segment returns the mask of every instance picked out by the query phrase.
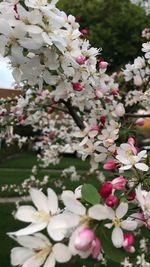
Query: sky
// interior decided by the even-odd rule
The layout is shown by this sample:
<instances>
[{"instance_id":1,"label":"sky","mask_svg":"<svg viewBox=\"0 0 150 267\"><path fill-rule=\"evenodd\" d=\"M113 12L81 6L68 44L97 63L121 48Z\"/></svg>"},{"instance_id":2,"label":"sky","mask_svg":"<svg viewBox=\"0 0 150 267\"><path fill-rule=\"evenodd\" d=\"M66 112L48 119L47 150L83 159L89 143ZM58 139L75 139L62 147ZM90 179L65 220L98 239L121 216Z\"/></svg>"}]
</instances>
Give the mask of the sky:
<instances>
[{"instance_id":1,"label":"sky","mask_svg":"<svg viewBox=\"0 0 150 267\"><path fill-rule=\"evenodd\" d=\"M9 67L9 63L8 65L9 60L5 58L1 57L0 58L0 88L5 88L9 89L13 88L14 80L12 76L11 71Z\"/></svg>"}]
</instances>

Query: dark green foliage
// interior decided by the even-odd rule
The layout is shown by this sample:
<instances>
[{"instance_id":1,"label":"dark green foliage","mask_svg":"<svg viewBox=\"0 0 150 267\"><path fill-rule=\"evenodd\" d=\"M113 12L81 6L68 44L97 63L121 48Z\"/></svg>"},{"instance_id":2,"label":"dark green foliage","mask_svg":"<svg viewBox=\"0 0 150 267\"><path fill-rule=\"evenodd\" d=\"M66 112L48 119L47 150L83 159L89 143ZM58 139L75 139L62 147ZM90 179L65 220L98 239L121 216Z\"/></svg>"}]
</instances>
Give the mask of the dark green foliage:
<instances>
[{"instance_id":1,"label":"dark green foliage","mask_svg":"<svg viewBox=\"0 0 150 267\"><path fill-rule=\"evenodd\" d=\"M63 10L68 14L72 14L80 19L81 28L86 28L89 30L89 34L87 37L90 41L93 46L98 47L102 47L103 49L102 55L110 64L109 70L118 70L122 66L132 60L136 57L141 54L141 42L142 44L141 32L145 27L149 27L150 23L150 17L146 16L144 9L139 6L133 4L128 0L74 0L70 1L66 0L61 0L58 5L59 8Z\"/></svg>"}]
</instances>

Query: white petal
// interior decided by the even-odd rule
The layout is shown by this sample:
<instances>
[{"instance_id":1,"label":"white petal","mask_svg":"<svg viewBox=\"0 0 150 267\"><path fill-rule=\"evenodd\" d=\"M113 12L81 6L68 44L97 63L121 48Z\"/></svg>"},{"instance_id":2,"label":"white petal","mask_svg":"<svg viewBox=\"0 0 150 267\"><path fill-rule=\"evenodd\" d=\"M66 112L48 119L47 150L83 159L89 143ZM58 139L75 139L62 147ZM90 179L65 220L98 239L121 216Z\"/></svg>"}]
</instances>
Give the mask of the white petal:
<instances>
[{"instance_id":1,"label":"white petal","mask_svg":"<svg viewBox=\"0 0 150 267\"><path fill-rule=\"evenodd\" d=\"M53 253L51 253L48 257L43 267L54 267L56 262L55 263L55 259Z\"/></svg>"},{"instance_id":2,"label":"white petal","mask_svg":"<svg viewBox=\"0 0 150 267\"><path fill-rule=\"evenodd\" d=\"M21 237L17 237L17 241L21 246L32 249L45 247L45 242L40 238L33 236L19 236Z\"/></svg>"},{"instance_id":3,"label":"white petal","mask_svg":"<svg viewBox=\"0 0 150 267\"><path fill-rule=\"evenodd\" d=\"M37 224L32 224L22 229L15 232L8 233L9 235L22 236L32 234L39 231L43 230L47 225L47 223L41 223Z\"/></svg>"},{"instance_id":4,"label":"white petal","mask_svg":"<svg viewBox=\"0 0 150 267\"><path fill-rule=\"evenodd\" d=\"M106 226L104 227L108 227L106 228L111 229L113 225L111 224L113 223L108 223L104 225Z\"/></svg>"},{"instance_id":5,"label":"white petal","mask_svg":"<svg viewBox=\"0 0 150 267\"><path fill-rule=\"evenodd\" d=\"M116 211L116 215L119 219L123 217L127 212L128 210L128 204L124 202L121 202L117 208Z\"/></svg>"},{"instance_id":6,"label":"white petal","mask_svg":"<svg viewBox=\"0 0 150 267\"><path fill-rule=\"evenodd\" d=\"M132 220L125 220L121 222L121 227L126 230L132 231L136 229L137 227L137 222Z\"/></svg>"},{"instance_id":7,"label":"white petal","mask_svg":"<svg viewBox=\"0 0 150 267\"><path fill-rule=\"evenodd\" d=\"M48 200L44 193L37 189L33 189L33 187L30 191L31 197L34 204L37 208L40 211L45 210L43 211L49 212L49 209Z\"/></svg>"},{"instance_id":8,"label":"white petal","mask_svg":"<svg viewBox=\"0 0 150 267\"><path fill-rule=\"evenodd\" d=\"M144 163L136 163L135 166L137 169L144 171L148 171L149 169L148 165L147 165Z\"/></svg>"},{"instance_id":9,"label":"white petal","mask_svg":"<svg viewBox=\"0 0 150 267\"><path fill-rule=\"evenodd\" d=\"M33 253L30 249L25 248L21 247L16 247L12 249L11 252L11 265L15 266L18 265L22 265L28 258L32 257Z\"/></svg>"},{"instance_id":10,"label":"white petal","mask_svg":"<svg viewBox=\"0 0 150 267\"><path fill-rule=\"evenodd\" d=\"M72 214L59 214L61 215L54 216L51 220L48 226L47 230L50 236L53 240L58 241L62 240L66 236L68 228L76 227L79 223L80 217L78 215Z\"/></svg>"},{"instance_id":11,"label":"white petal","mask_svg":"<svg viewBox=\"0 0 150 267\"><path fill-rule=\"evenodd\" d=\"M54 245L53 248L54 258L55 256L56 261L61 263L68 262L71 258L71 252L70 252L68 247L66 245L59 243L58 243Z\"/></svg>"},{"instance_id":12,"label":"white petal","mask_svg":"<svg viewBox=\"0 0 150 267\"><path fill-rule=\"evenodd\" d=\"M133 167L131 166L133 165L125 165L127 166L123 166L118 169L120 170L127 170Z\"/></svg>"},{"instance_id":13,"label":"white petal","mask_svg":"<svg viewBox=\"0 0 150 267\"><path fill-rule=\"evenodd\" d=\"M58 208L58 198L55 192L50 188L49 187L47 191L48 197L48 202L49 208L51 213L54 214L57 212Z\"/></svg>"},{"instance_id":14,"label":"white petal","mask_svg":"<svg viewBox=\"0 0 150 267\"><path fill-rule=\"evenodd\" d=\"M104 206L100 204L97 204L95 205L88 210L88 215L92 218L98 220L104 220L108 218L108 209Z\"/></svg>"},{"instance_id":15,"label":"white petal","mask_svg":"<svg viewBox=\"0 0 150 267\"><path fill-rule=\"evenodd\" d=\"M72 194L72 196L64 192L62 195L62 199L64 203L64 204L70 211L79 215L85 215L86 211L86 208L79 202L81 201L76 200L75 195L73 196Z\"/></svg>"},{"instance_id":16,"label":"white petal","mask_svg":"<svg viewBox=\"0 0 150 267\"><path fill-rule=\"evenodd\" d=\"M38 257L35 256L29 259L24 263L22 267L40 267L44 262L46 257Z\"/></svg>"},{"instance_id":17,"label":"white petal","mask_svg":"<svg viewBox=\"0 0 150 267\"><path fill-rule=\"evenodd\" d=\"M35 222L34 218L34 214L36 211L36 209L34 207L30 206L20 206L17 211L15 215L15 219L16 218L19 220L26 222Z\"/></svg>"},{"instance_id":18,"label":"white petal","mask_svg":"<svg viewBox=\"0 0 150 267\"><path fill-rule=\"evenodd\" d=\"M115 227L112 232L112 241L115 247L119 248L122 247L124 239L122 230L120 229L122 228L116 227Z\"/></svg>"}]
</instances>

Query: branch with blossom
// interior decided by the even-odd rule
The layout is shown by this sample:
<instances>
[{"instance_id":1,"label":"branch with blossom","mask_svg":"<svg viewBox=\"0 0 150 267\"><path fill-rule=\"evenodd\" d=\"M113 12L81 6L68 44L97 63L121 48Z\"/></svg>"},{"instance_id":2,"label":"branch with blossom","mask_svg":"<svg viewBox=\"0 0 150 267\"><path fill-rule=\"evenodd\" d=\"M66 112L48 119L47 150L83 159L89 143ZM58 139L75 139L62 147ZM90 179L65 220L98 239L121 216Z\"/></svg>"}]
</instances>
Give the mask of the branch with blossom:
<instances>
[{"instance_id":1,"label":"branch with blossom","mask_svg":"<svg viewBox=\"0 0 150 267\"><path fill-rule=\"evenodd\" d=\"M128 254L135 252L134 244L135 236L140 228L150 229L149 194L148 190L144 190L145 181L149 180L149 157L146 150L140 151L136 144L136 140L132 137L125 136L125 142L120 141L120 133L123 126L128 124L125 115L125 108L135 103L139 103L144 109L149 110L149 66L150 50L149 43L144 43L142 49L145 54L145 58L141 57L136 58L133 64L128 64L123 72L124 77L126 82L133 81L133 85L141 89L132 91L125 96L116 80L116 74L110 75L106 74L108 64L104 59L99 60L100 50L92 47L88 41L84 39L78 24L73 16L68 16L56 7L57 0L47 1L25 0L23 5L19 0L13 1L1 1L0 6L0 53L4 56L8 56L10 60L14 78L22 87L22 95L11 99L2 99L0 115L1 132L0 137L10 144L17 140L20 146L28 140L32 140L35 150L42 150L38 157L46 168L50 163L57 164L60 156L68 148L78 153L83 160L90 156L91 172L97 171L101 163L105 171L111 171L111 179L101 184L99 190L88 184L82 185L73 192L69 190L63 191L59 199L53 189L49 188L46 195L40 190L32 188L30 194L35 207L28 205L19 207L15 214L15 218L31 224L24 228L9 234L21 246L11 249L11 264L15 266L20 265L24 267L55 266L56 262L61 263L67 262L73 257L78 256L84 259L91 257L97 261L103 262L107 257L115 261L123 262ZM35 134L32 138L22 137L15 133L14 126L31 126Z\"/></svg>"}]
</instances>

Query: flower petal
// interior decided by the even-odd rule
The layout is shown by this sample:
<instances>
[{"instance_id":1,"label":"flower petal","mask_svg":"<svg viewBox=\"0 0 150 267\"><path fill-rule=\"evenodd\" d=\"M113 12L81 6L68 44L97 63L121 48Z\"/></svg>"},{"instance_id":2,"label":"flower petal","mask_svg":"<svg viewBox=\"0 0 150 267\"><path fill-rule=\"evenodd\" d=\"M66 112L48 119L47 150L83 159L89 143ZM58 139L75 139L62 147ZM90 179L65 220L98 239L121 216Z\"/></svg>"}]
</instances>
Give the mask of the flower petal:
<instances>
[{"instance_id":1,"label":"flower petal","mask_svg":"<svg viewBox=\"0 0 150 267\"><path fill-rule=\"evenodd\" d=\"M55 192L50 188L49 187L47 191L48 195L48 200L49 208L51 213L54 214L57 212L58 208L58 198Z\"/></svg>"},{"instance_id":2,"label":"flower petal","mask_svg":"<svg viewBox=\"0 0 150 267\"><path fill-rule=\"evenodd\" d=\"M54 256L52 252L48 257L43 267L54 267L56 262Z\"/></svg>"},{"instance_id":3,"label":"flower petal","mask_svg":"<svg viewBox=\"0 0 150 267\"><path fill-rule=\"evenodd\" d=\"M124 202L121 202L119 206L117 207L116 212L116 216L120 219L121 218L127 213L128 209L128 204Z\"/></svg>"},{"instance_id":4,"label":"flower petal","mask_svg":"<svg viewBox=\"0 0 150 267\"><path fill-rule=\"evenodd\" d=\"M15 218L22 221L27 222L35 222L34 215L36 211L36 209L34 207L30 206L20 206L17 211L15 215Z\"/></svg>"},{"instance_id":5,"label":"flower petal","mask_svg":"<svg viewBox=\"0 0 150 267\"><path fill-rule=\"evenodd\" d=\"M11 265L15 266L20 265L21 265L29 258L33 256L33 252L29 249L21 247L16 247L12 249L11 252Z\"/></svg>"},{"instance_id":6,"label":"flower petal","mask_svg":"<svg viewBox=\"0 0 150 267\"><path fill-rule=\"evenodd\" d=\"M46 256L42 257L34 256L33 257L28 259L23 265L22 267L39 267L44 263Z\"/></svg>"},{"instance_id":7,"label":"flower petal","mask_svg":"<svg viewBox=\"0 0 150 267\"><path fill-rule=\"evenodd\" d=\"M22 229L15 232L12 232L8 233L9 235L22 236L32 234L39 231L43 230L45 227L46 229L47 223L43 222L45 223L33 224L31 224L28 226Z\"/></svg>"},{"instance_id":8,"label":"flower petal","mask_svg":"<svg viewBox=\"0 0 150 267\"><path fill-rule=\"evenodd\" d=\"M122 247L124 239L122 230L120 229L122 228L116 227L115 227L112 232L112 241L115 247L119 248Z\"/></svg>"},{"instance_id":9,"label":"flower petal","mask_svg":"<svg viewBox=\"0 0 150 267\"><path fill-rule=\"evenodd\" d=\"M85 215L86 211L86 209L75 197L75 195L72 195L72 196L69 194L65 192L64 191L62 195L62 199L64 203L64 204L68 209L70 211L76 214L81 215Z\"/></svg>"},{"instance_id":10,"label":"flower petal","mask_svg":"<svg viewBox=\"0 0 150 267\"><path fill-rule=\"evenodd\" d=\"M58 243L54 245L53 248L54 258L55 256L56 261L61 263L68 262L71 258L71 253L69 249L66 245L59 243Z\"/></svg>"},{"instance_id":11,"label":"flower petal","mask_svg":"<svg viewBox=\"0 0 150 267\"><path fill-rule=\"evenodd\" d=\"M137 222L132 220L125 220L121 222L121 227L126 230L132 231L136 229L137 227Z\"/></svg>"},{"instance_id":12,"label":"flower petal","mask_svg":"<svg viewBox=\"0 0 150 267\"><path fill-rule=\"evenodd\" d=\"M144 163L136 163L135 166L137 169L144 171L148 171L149 169L148 165L147 165Z\"/></svg>"},{"instance_id":13,"label":"flower petal","mask_svg":"<svg viewBox=\"0 0 150 267\"><path fill-rule=\"evenodd\" d=\"M37 208L40 211L45 210L43 211L49 212L50 208L49 210L48 200L46 196L45 197L44 193L37 189L32 188L30 191L30 193L32 200L34 204Z\"/></svg>"},{"instance_id":14,"label":"flower petal","mask_svg":"<svg viewBox=\"0 0 150 267\"><path fill-rule=\"evenodd\" d=\"M32 249L45 247L45 242L40 238L33 236L19 236L18 238L17 236L17 241L21 246Z\"/></svg>"},{"instance_id":15,"label":"flower petal","mask_svg":"<svg viewBox=\"0 0 150 267\"><path fill-rule=\"evenodd\" d=\"M100 204L97 204L93 206L94 207L89 208L88 213L89 216L94 219L99 220L104 220L108 218L108 209L104 206Z\"/></svg>"},{"instance_id":16,"label":"flower petal","mask_svg":"<svg viewBox=\"0 0 150 267\"><path fill-rule=\"evenodd\" d=\"M61 214L54 216L51 220L48 226L47 230L50 236L53 240L58 241L62 240L66 235L69 228L76 227L79 223L80 217L78 215L74 214Z\"/></svg>"}]
</instances>

